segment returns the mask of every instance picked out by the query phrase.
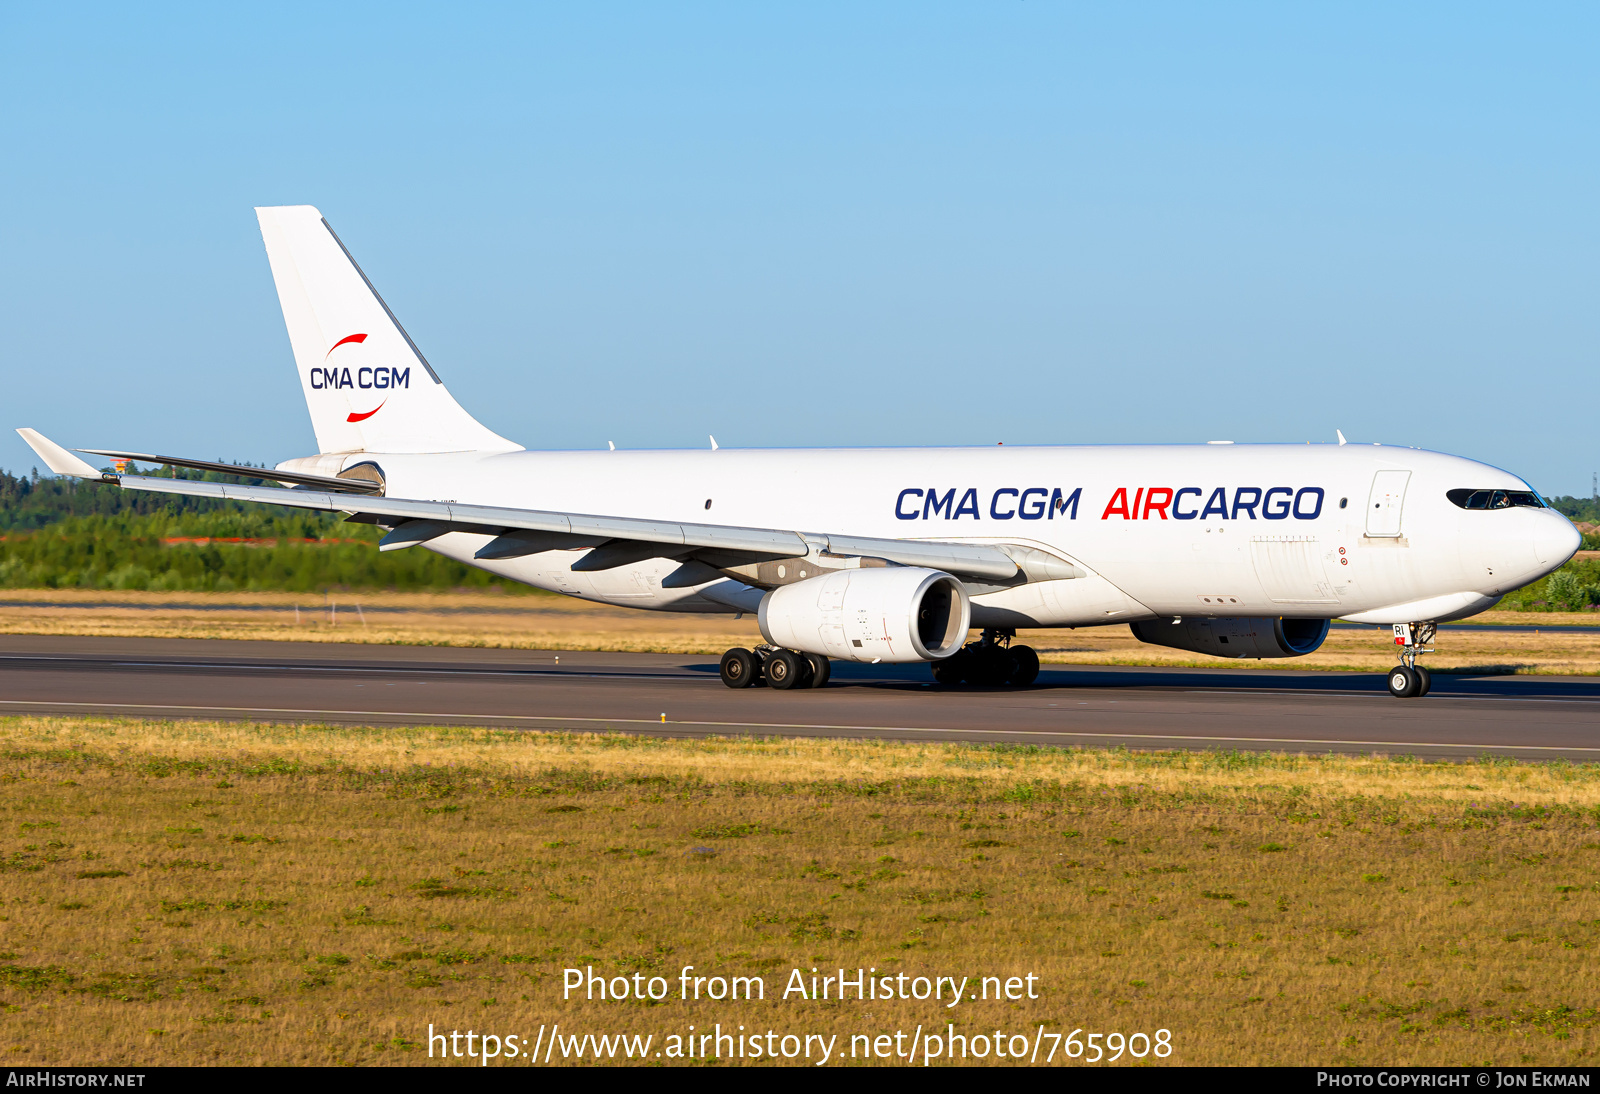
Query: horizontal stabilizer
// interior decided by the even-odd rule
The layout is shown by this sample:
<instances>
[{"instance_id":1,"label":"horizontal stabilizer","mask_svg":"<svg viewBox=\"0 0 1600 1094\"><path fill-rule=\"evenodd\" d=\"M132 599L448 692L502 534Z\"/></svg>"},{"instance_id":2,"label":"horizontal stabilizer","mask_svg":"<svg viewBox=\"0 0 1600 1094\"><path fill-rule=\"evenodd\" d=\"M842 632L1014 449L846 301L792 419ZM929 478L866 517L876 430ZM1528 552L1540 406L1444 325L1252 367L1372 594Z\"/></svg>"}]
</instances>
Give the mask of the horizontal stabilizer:
<instances>
[{"instance_id":1,"label":"horizontal stabilizer","mask_svg":"<svg viewBox=\"0 0 1600 1094\"><path fill-rule=\"evenodd\" d=\"M102 473L65 449L46 438L35 430L23 427L15 430L55 474L97 479L102 477Z\"/></svg>"},{"instance_id":2,"label":"horizontal stabilizer","mask_svg":"<svg viewBox=\"0 0 1600 1094\"><path fill-rule=\"evenodd\" d=\"M119 459L208 471L248 478L321 487L334 491L364 494L380 492L382 488L380 484L365 479L349 479L297 472L257 469L219 462L122 451L82 449L78 451Z\"/></svg>"}]
</instances>

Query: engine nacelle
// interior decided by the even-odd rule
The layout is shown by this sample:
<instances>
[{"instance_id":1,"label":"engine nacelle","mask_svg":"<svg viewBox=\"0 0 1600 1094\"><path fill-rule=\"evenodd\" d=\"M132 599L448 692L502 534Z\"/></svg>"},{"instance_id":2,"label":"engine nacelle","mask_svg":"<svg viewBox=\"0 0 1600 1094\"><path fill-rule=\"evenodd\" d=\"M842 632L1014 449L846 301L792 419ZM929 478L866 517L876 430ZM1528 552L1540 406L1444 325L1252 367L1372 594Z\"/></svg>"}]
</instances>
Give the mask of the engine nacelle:
<instances>
[{"instance_id":1,"label":"engine nacelle","mask_svg":"<svg viewBox=\"0 0 1600 1094\"><path fill-rule=\"evenodd\" d=\"M1266 617L1244 618L1189 618L1175 624L1164 619L1130 623L1130 629L1139 641L1226 658L1277 658L1302 656L1318 650L1329 632L1331 620Z\"/></svg>"},{"instance_id":2,"label":"engine nacelle","mask_svg":"<svg viewBox=\"0 0 1600 1094\"><path fill-rule=\"evenodd\" d=\"M964 645L971 618L971 604L962 583L947 573L924 568L891 566L885 568L841 570L775 588L761 600L758 617L761 634L773 645L835 658L863 662L910 662L939 660L953 655Z\"/></svg>"}]
</instances>

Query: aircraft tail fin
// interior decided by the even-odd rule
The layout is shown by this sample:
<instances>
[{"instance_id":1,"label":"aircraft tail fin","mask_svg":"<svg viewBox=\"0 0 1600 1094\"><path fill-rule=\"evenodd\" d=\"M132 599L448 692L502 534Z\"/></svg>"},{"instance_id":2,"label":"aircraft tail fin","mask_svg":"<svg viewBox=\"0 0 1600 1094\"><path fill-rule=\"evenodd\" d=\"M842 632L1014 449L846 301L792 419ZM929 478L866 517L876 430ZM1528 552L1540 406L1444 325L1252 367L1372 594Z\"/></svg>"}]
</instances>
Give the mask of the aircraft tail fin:
<instances>
[{"instance_id":1,"label":"aircraft tail fin","mask_svg":"<svg viewBox=\"0 0 1600 1094\"><path fill-rule=\"evenodd\" d=\"M313 426L321 452L387 452L506 451L521 448L480 424L457 403L318 210L310 205L256 208L256 211Z\"/></svg>"}]
</instances>

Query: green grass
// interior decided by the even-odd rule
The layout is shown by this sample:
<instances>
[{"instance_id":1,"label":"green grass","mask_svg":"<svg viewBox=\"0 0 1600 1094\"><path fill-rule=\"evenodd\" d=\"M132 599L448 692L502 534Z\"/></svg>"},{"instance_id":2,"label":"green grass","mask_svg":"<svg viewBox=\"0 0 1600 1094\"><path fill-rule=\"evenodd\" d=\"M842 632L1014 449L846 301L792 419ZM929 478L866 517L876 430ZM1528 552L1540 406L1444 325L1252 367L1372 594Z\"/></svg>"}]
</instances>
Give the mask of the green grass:
<instances>
[{"instance_id":1,"label":"green grass","mask_svg":"<svg viewBox=\"0 0 1600 1094\"><path fill-rule=\"evenodd\" d=\"M1600 765L1220 752L1199 753L783 739L675 740L417 727L396 729L20 718L0 722L0 1057L6 1065L426 1063L426 1025L530 1034L547 1022L571 1032L656 1034L719 1023L841 1037L954 1022L963 1030L1173 1031L1173 1064L1594 1064L1600 1045L1592 972L1600 926ZM1037 975L1038 1000L941 1005L908 1001L803 1005L774 998L792 970L816 966L920 975ZM602 1004L561 996L564 969L674 977L685 964L706 975L766 978L766 1001ZM176 860L205 861L221 869L166 869Z\"/></svg>"}]
</instances>

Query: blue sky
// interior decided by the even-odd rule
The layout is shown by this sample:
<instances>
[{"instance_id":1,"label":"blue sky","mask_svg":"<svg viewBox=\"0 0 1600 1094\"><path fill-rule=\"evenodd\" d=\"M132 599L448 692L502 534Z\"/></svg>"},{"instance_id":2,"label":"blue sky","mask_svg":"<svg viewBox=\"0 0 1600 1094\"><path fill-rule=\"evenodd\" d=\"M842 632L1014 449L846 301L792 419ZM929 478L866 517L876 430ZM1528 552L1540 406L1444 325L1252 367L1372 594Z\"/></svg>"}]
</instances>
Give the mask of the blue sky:
<instances>
[{"instance_id":1,"label":"blue sky","mask_svg":"<svg viewBox=\"0 0 1600 1094\"><path fill-rule=\"evenodd\" d=\"M1546 492L1587 494L1600 458L1593 421L1600 261L1600 68L1592 62L1600 11L1591 5L1069 5L1031 1L979 4L4 6L0 17L0 406L63 443L271 462L315 451L251 206L310 202L321 207L461 402L498 432L537 448L730 446L1329 440L1333 435L1442 449L1509 467ZM0 466L25 470L36 461L9 429L0 441Z\"/></svg>"}]
</instances>

